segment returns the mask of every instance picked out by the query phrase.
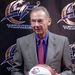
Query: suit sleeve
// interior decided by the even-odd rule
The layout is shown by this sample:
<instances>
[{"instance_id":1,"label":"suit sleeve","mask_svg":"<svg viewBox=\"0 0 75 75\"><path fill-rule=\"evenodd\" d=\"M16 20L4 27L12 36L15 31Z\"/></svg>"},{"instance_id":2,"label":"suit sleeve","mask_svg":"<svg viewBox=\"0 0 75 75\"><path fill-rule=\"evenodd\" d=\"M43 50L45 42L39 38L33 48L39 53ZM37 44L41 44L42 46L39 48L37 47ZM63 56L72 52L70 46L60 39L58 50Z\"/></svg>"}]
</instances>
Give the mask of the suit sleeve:
<instances>
[{"instance_id":1,"label":"suit sleeve","mask_svg":"<svg viewBox=\"0 0 75 75\"><path fill-rule=\"evenodd\" d=\"M23 59L20 46L19 40L17 40L16 46L16 50L14 56L13 57L14 65L12 66L11 75L24 75L23 70L23 66L22 68L23 63Z\"/></svg>"},{"instance_id":2,"label":"suit sleeve","mask_svg":"<svg viewBox=\"0 0 75 75\"><path fill-rule=\"evenodd\" d=\"M72 65L70 51L71 53L71 48L70 48L68 39L66 37L65 39L63 49L64 49L63 52L63 62L65 67L64 71L59 75L72 75L71 66Z\"/></svg>"}]
</instances>

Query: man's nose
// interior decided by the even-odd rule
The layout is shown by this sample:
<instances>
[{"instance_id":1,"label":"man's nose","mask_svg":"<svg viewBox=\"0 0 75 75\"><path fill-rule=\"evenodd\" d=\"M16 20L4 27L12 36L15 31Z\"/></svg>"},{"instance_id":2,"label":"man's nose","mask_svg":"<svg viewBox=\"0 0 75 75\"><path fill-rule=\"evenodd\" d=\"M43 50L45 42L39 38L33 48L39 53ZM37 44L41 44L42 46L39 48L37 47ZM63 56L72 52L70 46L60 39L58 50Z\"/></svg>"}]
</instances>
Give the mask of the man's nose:
<instances>
[{"instance_id":1,"label":"man's nose","mask_svg":"<svg viewBox=\"0 0 75 75\"><path fill-rule=\"evenodd\" d=\"M39 24L36 20L35 25L35 26L39 26Z\"/></svg>"}]
</instances>

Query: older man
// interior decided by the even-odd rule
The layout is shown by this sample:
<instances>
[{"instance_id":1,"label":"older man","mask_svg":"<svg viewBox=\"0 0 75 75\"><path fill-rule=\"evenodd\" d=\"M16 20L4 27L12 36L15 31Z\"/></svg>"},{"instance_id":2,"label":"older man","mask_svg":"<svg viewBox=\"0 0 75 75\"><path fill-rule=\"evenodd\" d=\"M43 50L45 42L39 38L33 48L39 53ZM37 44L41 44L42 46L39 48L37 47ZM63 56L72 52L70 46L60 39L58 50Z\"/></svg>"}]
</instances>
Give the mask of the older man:
<instances>
[{"instance_id":1,"label":"older man","mask_svg":"<svg viewBox=\"0 0 75 75\"><path fill-rule=\"evenodd\" d=\"M20 37L22 38L17 39L16 47L16 51L14 55L13 59L15 63L16 64L12 67L15 67L12 69L14 69L11 74L14 75L24 75L28 74L29 70L33 67L38 64L46 64L50 66L51 67L56 70L57 74L58 75L72 75L72 73L70 69L71 65L70 52L69 43L67 38L63 36L57 35L53 33L49 32L48 27L49 26L51 25L51 17L50 17L48 12L46 8L42 6L37 7L33 8L30 14L30 19L32 28L34 32L31 34L26 36ZM64 64L64 69L62 73L61 71L61 64L62 66L61 62L62 63Z\"/></svg>"}]
</instances>

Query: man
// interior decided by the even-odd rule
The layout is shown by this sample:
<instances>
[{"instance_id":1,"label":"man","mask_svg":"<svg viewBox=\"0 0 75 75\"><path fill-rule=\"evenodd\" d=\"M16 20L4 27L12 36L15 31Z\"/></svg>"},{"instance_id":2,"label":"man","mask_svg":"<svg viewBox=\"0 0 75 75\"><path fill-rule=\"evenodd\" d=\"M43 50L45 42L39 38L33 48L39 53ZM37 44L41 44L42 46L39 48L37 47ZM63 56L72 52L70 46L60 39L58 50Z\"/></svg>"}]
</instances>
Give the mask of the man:
<instances>
[{"instance_id":1,"label":"man","mask_svg":"<svg viewBox=\"0 0 75 75\"><path fill-rule=\"evenodd\" d=\"M34 32L34 33L31 34L20 38L18 39L17 40L16 47L16 51L14 55L13 59L15 63L14 67L13 65L12 75L27 75L30 69L36 65L39 64L46 64L50 66L51 67L56 70L57 74L58 75L72 75L71 71L70 70L71 63L70 54L69 54L70 52L69 43L67 38L66 37L54 34L48 31L48 26L52 25L51 24L51 19L47 10L42 6L38 6L40 7L36 7L32 9L30 16L31 25ZM39 53L41 52L38 52L40 45L40 40L43 40L43 45L44 53L42 51L39 58ZM62 64L60 63L63 63L65 68L64 67L64 71L62 73L61 70L61 66ZM40 58L41 58L41 62L40 63ZM44 57L42 58L40 57Z\"/></svg>"}]
</instances>

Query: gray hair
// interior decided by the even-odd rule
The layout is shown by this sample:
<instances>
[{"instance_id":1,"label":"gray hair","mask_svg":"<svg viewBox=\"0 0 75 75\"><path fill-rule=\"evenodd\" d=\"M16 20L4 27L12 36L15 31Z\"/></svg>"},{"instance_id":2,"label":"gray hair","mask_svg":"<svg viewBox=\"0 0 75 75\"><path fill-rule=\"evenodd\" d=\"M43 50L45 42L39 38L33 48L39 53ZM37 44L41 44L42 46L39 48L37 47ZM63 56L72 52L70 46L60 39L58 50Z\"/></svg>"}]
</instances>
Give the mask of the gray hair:
<instances>
[{"instance_id":1,"label":"gray hair","mask_svg":"<svg viewBox=\"0 0 75 75\"><path fill-rule=\"evenodd\" d=\"M42 10L43 11L44 11L47 16L50 17L50 15L47 9L43 6L37 6L39 7L34 7L31 12L30 15L34 12Z\"/></svg>"}]
</instances>

